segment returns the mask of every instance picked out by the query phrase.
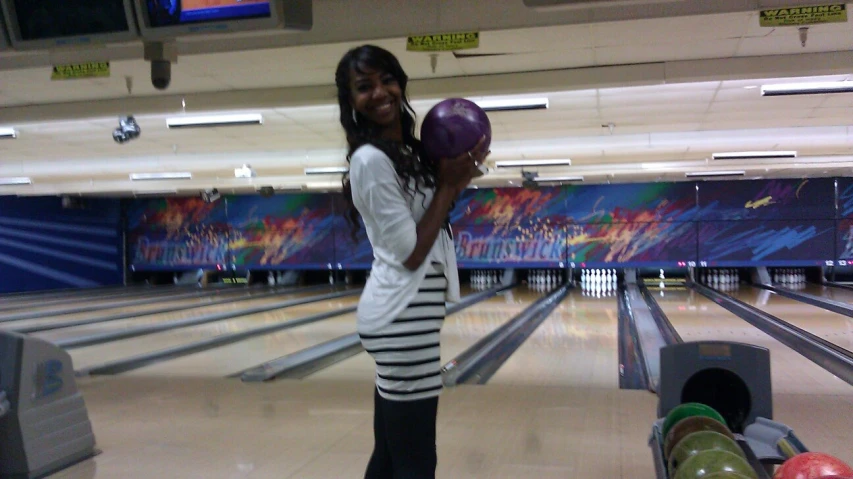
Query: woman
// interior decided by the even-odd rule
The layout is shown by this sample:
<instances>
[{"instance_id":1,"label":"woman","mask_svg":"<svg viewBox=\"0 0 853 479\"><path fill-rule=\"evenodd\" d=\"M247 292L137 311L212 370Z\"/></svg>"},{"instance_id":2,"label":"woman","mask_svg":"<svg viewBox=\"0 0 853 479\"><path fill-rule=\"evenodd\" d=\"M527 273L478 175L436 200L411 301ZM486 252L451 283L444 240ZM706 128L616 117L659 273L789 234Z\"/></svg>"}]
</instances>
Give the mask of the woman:
<instances>
[{"instance_id":1,"label":"woman","mask_svg":"<svg viewBox=\"0 0 853 479\"><path fill-rule=\"evenodd\" d=\"M431 162L421 157L422 147L415 135L415 118L406 96L407 76L397 60L389 51L367 44L347 52L340 61L336 73L340 120L348 141L350 170L343 180L344 195L349 204L349 217L355 233L361 215L375 259L357 308L357 327L363 346L376 362L374 427L375 443L365 478L434 478L437 460L435 440L438 397L442 388L439 337L446 310L445 301L459 301L459 285L455 254L448 217L456 198L469 184L488 154L482 150L483 140L471 151L456 158Z\"/></svg>"}]
</instances>

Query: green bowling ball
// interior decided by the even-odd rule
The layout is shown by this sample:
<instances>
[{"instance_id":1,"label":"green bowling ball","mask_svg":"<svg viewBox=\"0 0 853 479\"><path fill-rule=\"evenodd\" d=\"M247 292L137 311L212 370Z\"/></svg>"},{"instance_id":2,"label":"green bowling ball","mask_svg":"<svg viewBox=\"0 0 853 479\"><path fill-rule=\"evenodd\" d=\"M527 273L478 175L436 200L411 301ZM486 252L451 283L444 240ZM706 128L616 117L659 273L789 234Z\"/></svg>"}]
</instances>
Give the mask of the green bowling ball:
<instances>
[{"instance_id":1,"label":"green bowling ball","mask_svg":"<svg viewBox=\"0 0 853 479\"><path fill-rule=\"evenodd\" d=\"M716 420L728 426L725 420L719 412L709 406L699 403L694 402L690 403L684 403L677 406L668 413L664 421L662 429L662 436L666 437L672 427L685 418L695 416L706 416Z\"/></svg>"},{"instance_id":2,"label":"green bowling ball","mask_svg":"<svg viewBox=\"0 0 853 479\"><path fill-rule=\"evenodd\" d=\"M727 451L746 459L746 456L738 444L732 439L722 434L712 431L695 432L685 437L673 448L669 457L669 467L670 475L674 474L678 469L678 467L691 457L704 451L714 450Z\"/></svg>"},{"instance_id":3,"label":"green bowling ball","mask_svg":"<svg viewBox=\"0 0 853 479\"><path fill-rule=\"evenodd\" d=\"M719 450L707 450L693 455L680 464L675 474L671 479L706 479L709 475L723 472L740 474L750 479L758 479L757 474L745 459L731 452Z\"/></svg>"},{"instance_id":4,"label":"green bowling ball","mask_svg":"<svg viewBox=\"0 0 853 479\"><path fill-rule=\"evenodd\" d=\"M734 440L734 436L728 428L722 423L709 417L703 416L692 416L680 421L671 428L664 441L665 458L669 459L672 449L684 438L693 433L701 431L714 431L724 435Z\"/></svg>"},{"instance_id":5,"label":"green bowling ball","mask_svg":"<svg viewBox=\"0 0 853 479\"><path fill-rule=\"evenodd\" d=\"M732 472L728 472L724 471L710 474L703 477L703 479L749 479L748 477L738 473Z\"/></svg>"}]
</instances>

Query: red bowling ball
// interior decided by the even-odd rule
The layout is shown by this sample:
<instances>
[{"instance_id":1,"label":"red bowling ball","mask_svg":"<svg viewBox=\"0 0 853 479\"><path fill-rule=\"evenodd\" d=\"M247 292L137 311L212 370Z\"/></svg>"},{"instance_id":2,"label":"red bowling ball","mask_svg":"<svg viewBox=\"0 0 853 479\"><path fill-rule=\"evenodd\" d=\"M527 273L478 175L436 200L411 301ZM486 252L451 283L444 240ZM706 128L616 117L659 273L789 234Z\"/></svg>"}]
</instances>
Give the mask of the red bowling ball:
<instances>
[{"instance_id":1,"label":"red bowling ball","mask_svg":"<svg viewBox=\"0 0 853 479\"><path fill-rule=\"evenodd\" d=\"M782 466L778 468L774 475L774 479L815 479L844 478L853 476L853 469L847 464L835 457L827 454L815 452L807 452L795 456L784 462Z\"/></svg>"}]
</instances>

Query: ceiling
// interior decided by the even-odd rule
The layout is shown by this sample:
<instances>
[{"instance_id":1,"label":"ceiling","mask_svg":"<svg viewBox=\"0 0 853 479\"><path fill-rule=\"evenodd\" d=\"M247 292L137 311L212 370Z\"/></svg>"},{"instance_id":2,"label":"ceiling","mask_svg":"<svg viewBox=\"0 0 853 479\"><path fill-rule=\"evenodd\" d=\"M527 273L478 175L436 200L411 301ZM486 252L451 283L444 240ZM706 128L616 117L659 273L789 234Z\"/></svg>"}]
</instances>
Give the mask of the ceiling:
<instances>
[{"instance_id":1,"label":"ceiling","mask_svg":"<svg viewBox=\"0 0 853 479\"><path fill-rule=\"evenodd\" d=\"M755 10L693 15L482 30L479 49L458 52L500 55L461 57L450 52L441 53L434 73L427 54L405 51L405 37L397 35L370 40L396 53L412 79L409 94L420 117L441 97L548 96L549 110L492 113L493 139L491 160L571 158L572 167L539 168L540 176L584 176L586 182L684 180L686 172L739 169L754 177L847 175L853 163L853 94L761 98L759 87L764 84L821 80L853 80L853 27L848 23L811 26L805 48L796 28L760 28ZM338 42L319 42L181 56L174 66L170 90L161 93L150 86L148 63L126 52L111 59L111 78L52 82L48 65L42 52L0 53L0 127L11 126L20 132L17 140L0 140L0 177L29 176L34 184L0 188L0 194L33 195L75 193L125 194L168 191L194 192L211 187L242 193L258 186L303 186L323 190L338 186L339 176L304 176L304 166L344 166L344 147L331 85L336 62L348 47L361 43L361 38ZM248 112L264 114L264 125L221 128L168 130L165 118L200 112ZM799 151L799 159L740 162L708 160L713 152L771 149ZM119 146L110 139L120 114L134 114L142 129L141 138ZM193 180L132 183L127 177L134 172L191 171ZM481 185L505 185L520 178L517 170L498 170L477 181ZM235 179L233 169L249 163L258 174L254 179ZM468 6L470 23L452 26L474 28L487 22ZM342 4L337 0L314 0L318 11ZM315 10L316 30L330 29ZM483 2L452 0L459 5Z\"/></svg>"}]
</instances>

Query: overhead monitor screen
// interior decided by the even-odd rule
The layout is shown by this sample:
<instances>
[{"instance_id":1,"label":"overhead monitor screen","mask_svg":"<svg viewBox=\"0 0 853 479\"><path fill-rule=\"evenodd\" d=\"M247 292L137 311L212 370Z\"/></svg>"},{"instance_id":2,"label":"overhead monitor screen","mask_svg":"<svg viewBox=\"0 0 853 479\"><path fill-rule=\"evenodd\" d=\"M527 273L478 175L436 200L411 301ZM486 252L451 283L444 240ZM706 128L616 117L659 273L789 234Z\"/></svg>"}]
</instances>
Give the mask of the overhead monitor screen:
<instances>
[{"instance_id":1,"label":"overhead monitor screen","mask_svg":"<svg viewBox=\"0 0 853 479\"><path fill-rule=\"evenodd\" d=\"M271 14L270 0L146 0L151 28L218 21L226 21L259 18L269 18Z\"/></svg>"},{"instance_id":2,"label":"overhead monitor screen","mask_svg":"<svg viewBox=\"0 0 853 479\"><path fill-rule=\"evenodd\" d=\"M60 37L73 37L125 32L129 29L127 13L124 0L14 0L14 6L21 39L25 41L53 39Z\"/></svg>"}]
</instances>

